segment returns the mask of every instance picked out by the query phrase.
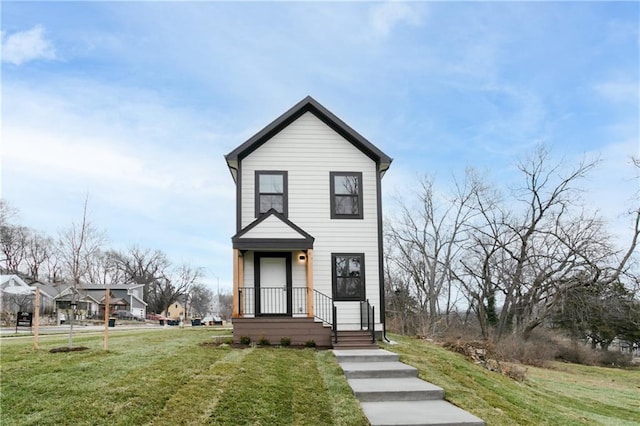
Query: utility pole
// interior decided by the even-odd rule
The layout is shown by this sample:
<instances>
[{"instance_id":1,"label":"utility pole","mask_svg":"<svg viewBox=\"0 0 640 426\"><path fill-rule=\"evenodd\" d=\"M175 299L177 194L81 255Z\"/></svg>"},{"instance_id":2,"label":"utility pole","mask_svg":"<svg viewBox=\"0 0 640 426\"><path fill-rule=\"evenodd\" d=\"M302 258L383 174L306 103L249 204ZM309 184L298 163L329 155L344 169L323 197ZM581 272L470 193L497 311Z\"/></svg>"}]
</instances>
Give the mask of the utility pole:
<instances>
[{"instance_id":1,"label":"utility pole","mask_svg":"<svg viewBox=\"0 0 640 426\"><path fill-rule=\"evenodd\" d=\"M220 310L221 305L220 296L220 287L219 278L216 274L217 282L217 316L220 317L221 317L220 313L221 309Z\"/></svg>"}]
</instances>

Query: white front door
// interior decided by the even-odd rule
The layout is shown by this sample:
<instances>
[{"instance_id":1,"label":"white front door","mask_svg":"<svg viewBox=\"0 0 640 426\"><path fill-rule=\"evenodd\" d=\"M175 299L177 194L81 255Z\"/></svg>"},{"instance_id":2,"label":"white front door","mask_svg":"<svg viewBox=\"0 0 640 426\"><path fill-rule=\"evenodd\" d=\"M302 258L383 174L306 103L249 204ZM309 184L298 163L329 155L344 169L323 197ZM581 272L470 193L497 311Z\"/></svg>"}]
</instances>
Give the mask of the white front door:
<instances>
[{"instance_id":1,"label":"white front door","mask_svg":"<svg viewBox=\"0 0 640 426\"><path fill-rule=\"evenodd\" d=\"M259 274L260 310L260 314L287 314L287 263L285 257L260 257L260 276Z\"/></svg>"}]
</instances>

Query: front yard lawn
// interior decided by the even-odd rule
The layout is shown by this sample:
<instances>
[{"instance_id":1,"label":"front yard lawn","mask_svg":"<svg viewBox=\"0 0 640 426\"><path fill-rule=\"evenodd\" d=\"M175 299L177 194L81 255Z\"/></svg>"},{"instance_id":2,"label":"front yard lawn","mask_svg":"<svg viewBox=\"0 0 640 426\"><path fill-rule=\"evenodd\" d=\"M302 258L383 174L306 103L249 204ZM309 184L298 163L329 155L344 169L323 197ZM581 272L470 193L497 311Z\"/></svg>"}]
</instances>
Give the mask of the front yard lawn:
<instances>
[{"instance_id":1,"label":"front yard lawn","mask_svg":"<svg viewBox=\"0 0 640 426\"><path fill-rule=\"evenodd\" d=\"M308 349L262 348L235 349L202 344L213 341L214 330L188 328L145 332L120 332L111 334L108 353L102 350L102 337L76 335L73 344L90 348L82 352L50 353L49 349L66 345L66 336L42 338L39 352L34 352L30 339L2 339L0 371L1 375L0 415L3 425L144 425L195 425L204 424L227 425L286 425L366 425L367 422L331 352Z\"/></svg>"}]
</instances>

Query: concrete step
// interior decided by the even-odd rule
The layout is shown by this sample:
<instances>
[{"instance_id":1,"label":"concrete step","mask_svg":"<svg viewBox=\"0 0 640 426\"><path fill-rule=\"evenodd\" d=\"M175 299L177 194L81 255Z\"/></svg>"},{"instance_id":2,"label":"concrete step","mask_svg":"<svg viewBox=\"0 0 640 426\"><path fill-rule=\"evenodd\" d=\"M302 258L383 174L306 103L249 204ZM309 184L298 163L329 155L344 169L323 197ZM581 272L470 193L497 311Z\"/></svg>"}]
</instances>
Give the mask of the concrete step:
<instances>
[{"instance_id":1,"label":"concrete step","mask_svg":"<svg viewBox=\"0 0 640 426\"><path fill-rule=\"evenodd\" d=\"M378 348L377 344L368 342L363 342L353 341L351 342L341 342L333 344L333 349L340 350L368 349L376 349Z\"/></svg>"},{"instance_id":2,"label":"concrete step","mask_svg":"<svg viewBox=\"0 0 640 426\"><path fill-rule=\"evenodd\" d=\"M404 425L408 426L431 425L448 425L483 426L484 422L479 418L443 400L430 400L428 401L395 401L373 402L362 402L361 406L372 426L395 426Z\"/></svg>"},{"instance_id":3,"label":"concrete step","mask_svg":"<svg viewBox=\"0 0 640 426\"><path fill-rule=\"evenodd\" d=\"M368 362L364 363L358 362L343 362L340 365L343 370L345 375L348 379L363 378L392 378L413 377L417 377L418 373L416 368L399 362Z\"/></svg>"},{"instance_id":4,"label":"concrete step","mask_svg":"<svg viewBox=\"0 0 640 426\"><path fill-rule=\"evenodd\" d=\"M334 349L354 349L358 348L365 349L373 349L378 348L377 342L373 341L371 334L367 332L355 331L340 331L338 334L337 344L335 341L333 344Z\"/></svg>"},{"instance_id":5,"label":"concrete step","mask_svg":"<svg viewBox=\"0 0 640 426\"><path fill-rule=\"evenodd\" d=\"M371 339L373 337L372 336L371 332L367 331L350 331L346 330L348 331L338 331L338 337L347 338L352 337L361 338L359 337Z\"/></svg>"},{"instance_id":6,"label":"concrete step","mask_svg":"<svg viewBox=\"0 0 640 426\"><path fill-rule=\"evenodd\" d=\"M373 362L388 362L399 361L399 355L392 352L381 349L358 349L346 350L334 349L333 351L339 363L348 362L358 362L362 363Z\"/></svg>"},{"instance_id":7,"label":"concrete step","mask_svg":"<svg viewBox=\"0 0 640 426\"><path fill-rule=\"evenodd\" d=\"M388 401L411 401L440 399L444 399L444 389L414 377L410 378L378 378L356 379L348 379L348 382L354 392L357 399L361 402Z\"/></svg>"}]
</instances>

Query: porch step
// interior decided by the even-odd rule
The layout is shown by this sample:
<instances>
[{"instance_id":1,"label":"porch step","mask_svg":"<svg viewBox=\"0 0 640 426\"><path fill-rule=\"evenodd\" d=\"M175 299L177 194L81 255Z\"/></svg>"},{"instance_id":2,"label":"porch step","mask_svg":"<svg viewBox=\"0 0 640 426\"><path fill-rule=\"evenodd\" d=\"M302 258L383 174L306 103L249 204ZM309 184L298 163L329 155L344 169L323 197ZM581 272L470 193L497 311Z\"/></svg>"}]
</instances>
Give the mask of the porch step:
<instances>
[{"instance_id":1,"label":"porch step","mask_svg":"<svg viewBox=\"0 0 640 426\"><path fill-rule=\"evenodd\" d=\"M366 331L338 331L338 342L333 344L334 349L377 349L378 345L374 342L372 342L372 337L370 332Z\"/></svg>"}]
</instances>

